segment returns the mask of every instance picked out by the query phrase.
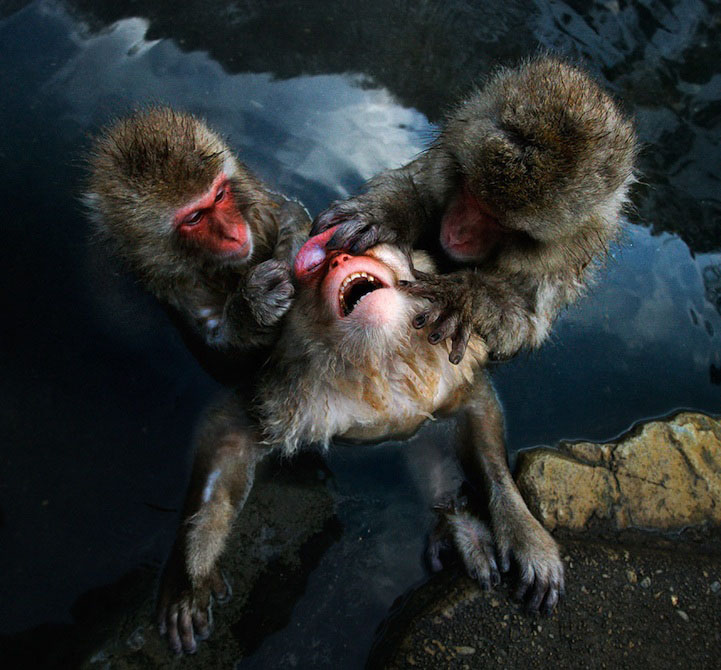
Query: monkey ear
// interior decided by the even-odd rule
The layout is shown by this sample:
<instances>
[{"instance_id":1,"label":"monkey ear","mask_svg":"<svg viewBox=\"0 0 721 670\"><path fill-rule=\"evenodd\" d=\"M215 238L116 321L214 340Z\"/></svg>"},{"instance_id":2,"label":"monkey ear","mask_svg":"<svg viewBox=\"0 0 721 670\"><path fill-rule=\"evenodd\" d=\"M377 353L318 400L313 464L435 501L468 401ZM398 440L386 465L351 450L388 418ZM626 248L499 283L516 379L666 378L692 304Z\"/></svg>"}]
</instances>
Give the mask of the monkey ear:
<instances>
[{"instance_id":1,"label":"monkey ear","mask_svg":"<svg viewBox=\"0 0 721 670\"><path fill-rule=\"evenodd\" d=\"M301 248L296 256L294 264L294 273L296 278L300 281L306 281L324 265L327 256L326 245L338 227L337 225L317 235L308 239Z\"/></svg>"}]
</instances>

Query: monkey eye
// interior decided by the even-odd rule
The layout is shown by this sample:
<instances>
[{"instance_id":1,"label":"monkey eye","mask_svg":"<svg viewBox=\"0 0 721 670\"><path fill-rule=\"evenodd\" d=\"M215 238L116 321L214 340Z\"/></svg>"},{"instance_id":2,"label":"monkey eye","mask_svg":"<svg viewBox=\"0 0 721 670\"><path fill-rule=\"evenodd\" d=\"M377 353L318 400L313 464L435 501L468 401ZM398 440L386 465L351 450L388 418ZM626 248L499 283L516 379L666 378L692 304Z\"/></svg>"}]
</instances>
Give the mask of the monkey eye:
<instances>
[{"instance_id":1,"label":"monkey eye","mask_svg":"<svg viewBox=\"0 0 721 670\"><path fill-rule=\"evenodd\" d=\"M189 226L193 226L199 223L204 216L204 212L201 210L197 210L197 211L186 217L182 220L182 225Z\"/></svg>"},{"instance_id":2,"label":"monkey eye","mask_svg":"<svg viewBox=\"0 0 721 670\"><path fill-rule=\"evenodd\" d=\"M216 192L214 203L218 203L224 199L225 195L225 188L221 188Z\"/></svg>"}]
</instances>

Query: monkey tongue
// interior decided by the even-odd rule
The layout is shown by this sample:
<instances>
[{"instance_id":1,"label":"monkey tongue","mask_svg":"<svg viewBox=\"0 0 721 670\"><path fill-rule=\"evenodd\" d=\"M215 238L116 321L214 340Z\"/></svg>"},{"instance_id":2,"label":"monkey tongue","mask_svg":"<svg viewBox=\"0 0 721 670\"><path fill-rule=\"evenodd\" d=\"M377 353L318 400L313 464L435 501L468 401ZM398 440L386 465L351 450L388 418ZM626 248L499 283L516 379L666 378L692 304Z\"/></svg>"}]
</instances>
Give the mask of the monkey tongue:
<instances>
[{"instance_id":1,"label":"monkey tongue","mask_svg":"<svg viewBox=\"0 0 721 670\"><path fill-rule=\"evenodd\" d=\"M294 272L297 279L302 282L311 279L311 277L319 272L325 264L328 256L325 246L335 231L338 226L335 226L323 232L308 239L298 253L294 262Z\"/></svg>"}]
</instances>

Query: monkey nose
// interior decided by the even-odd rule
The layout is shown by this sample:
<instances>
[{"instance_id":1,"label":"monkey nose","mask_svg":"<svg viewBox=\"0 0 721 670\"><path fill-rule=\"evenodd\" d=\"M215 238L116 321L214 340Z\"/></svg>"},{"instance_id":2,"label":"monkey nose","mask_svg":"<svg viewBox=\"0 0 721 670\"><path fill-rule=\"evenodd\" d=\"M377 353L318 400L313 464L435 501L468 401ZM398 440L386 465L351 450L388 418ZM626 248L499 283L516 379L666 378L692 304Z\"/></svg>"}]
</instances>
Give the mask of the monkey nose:
<instances>
[{"instance_id":1,"label":"monkey nose","mask_svg":"<svg viewBox=\"0 0 721 670\"><path fill-rule=\"evenodd\" d=\"M329 256L326 250L325 246L336 230L337 225L325 231L308 239L298 253L294 262L294 274L299 281L308 280L315 274L321 270ZM338 255L334 252L333 256Z\"/></svg>"}]
</instances>

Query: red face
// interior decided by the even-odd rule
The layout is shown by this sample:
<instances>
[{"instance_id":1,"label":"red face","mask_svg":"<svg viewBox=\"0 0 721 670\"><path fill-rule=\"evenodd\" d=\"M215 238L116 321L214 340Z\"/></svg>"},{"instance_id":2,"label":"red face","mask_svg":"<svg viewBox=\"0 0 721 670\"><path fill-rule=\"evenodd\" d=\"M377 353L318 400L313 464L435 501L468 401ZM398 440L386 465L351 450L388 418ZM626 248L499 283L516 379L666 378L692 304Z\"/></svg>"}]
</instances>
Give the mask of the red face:
<instances>
[{"instance_id":1,"label":"red face","mask_svg":"<svg viewBox=\"0 0 721 670\"><path fill-rule=\"evenodd\" d=\"M229 182L225 174L221 173L214 181L209 190L199 198L178 210L174 218L174 224L179 235L211 254L227 259L242 259L248 256L252 248L252 242L249 228L236 206Z\"/></svg>"},{"instance_id":2,"label":"red face","mask_svg":"<svg viewBox=\"0 0 721 670\"><path fill-rule=\"evenodd\" d=\"M496 218L489 210L465 189L452 201L441 223L440 240L443 247L450 257L460 262L480 262L490 254L501 239L504 233Z\"/></svg>"},{"instance_id":3,"label":"red face","mask_svg":"<svg viewBox=\"0 0 721 670\"><path fill-rule=\"evenodd\" d=\"M308 240L298 254L295 261L294 272L303 289L316 291L336 318L340 320L349 320L371 326L379 326L396 321L399 310L398 301L400 297L396 287L399 278L411 279L406 257L391 247L383 246L372 248L365 255L356 256L340 251L326 252L325 245L335 231L335 227Z\"/></svg>"}]
</instances>

